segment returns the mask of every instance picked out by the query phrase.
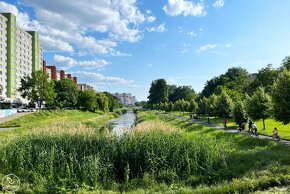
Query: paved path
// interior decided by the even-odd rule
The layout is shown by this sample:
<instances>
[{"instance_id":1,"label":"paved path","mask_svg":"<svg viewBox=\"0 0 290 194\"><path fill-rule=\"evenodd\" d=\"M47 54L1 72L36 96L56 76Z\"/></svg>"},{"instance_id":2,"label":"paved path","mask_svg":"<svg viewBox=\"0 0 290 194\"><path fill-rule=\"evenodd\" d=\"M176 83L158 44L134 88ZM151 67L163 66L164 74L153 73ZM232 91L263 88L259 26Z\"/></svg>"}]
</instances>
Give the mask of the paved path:
<instances>
[{"instance_id":1,"label":"paved path","mask_svg":"<svg viewBox=\"0 0 290 194\"><path fill-rule=\"evenodd\" d=\"M186 118L182 116L175 116L175 118L177 118L194 123L195 124L200 124L206 126L208 126L215 129L223 130L230 133L238 133L254 138L265 139L273 141L272 137L264 135L259 134L259 137L256 137L252 136L247 132L246 131L240 132L237 129L225 128L224 127L213 124L208 124L207 122L199 121L194 119ZM281 139L280 141L276 141L277 143L285 145L290 146L290 142L289 140L285 140Z\"/></svg>"},{"instance_id":2,"label":"paved path","mask_svg":"<svg viewBox=\"0 0 290 194\"><path fill-rule=\"evenodd\" d=\"M0 124L5 122L8 121L13 120L26 115L29 114L34 113L32 112L27 112L25 113L18 113L8 116L9 117L0 118ZM8 127L6 128L0 128L0 131L12 130L20 127Z\"/></svg>"},{"instance_id":3,"label":"paved path","mask_svg":"<svg viewBox=\"0 0 290 194\"><path fill-rule=\"evenodd\" d=\"M0 118L0 123L2 123L8 121L13 120L17 118L21 117L25 115L33 113L34 112L27 112L23 113L18 113L8 116L9 117Z\"/></svg>"}]
</instances>

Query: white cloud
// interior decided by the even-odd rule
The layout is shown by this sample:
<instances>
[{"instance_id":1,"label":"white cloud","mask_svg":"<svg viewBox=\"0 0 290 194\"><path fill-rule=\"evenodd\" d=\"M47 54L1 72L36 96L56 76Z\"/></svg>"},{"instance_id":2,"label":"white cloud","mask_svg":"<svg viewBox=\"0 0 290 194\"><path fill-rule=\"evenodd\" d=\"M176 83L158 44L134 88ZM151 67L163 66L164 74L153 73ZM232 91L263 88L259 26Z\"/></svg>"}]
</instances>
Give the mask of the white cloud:
<instances>
[{"instance_id":1,"label":"white cloud","mask_svg":"<svg viewBox=\"0 0 290 194\"><path fill-rule=\"evenodd\" d=\"M152 63L150 64L145 65L148 67L152 67L154 65Z\"/></svg>"},{"instance_id":2,"label":"white cloud","mask_svg":"<svg viewBox=\"0 0 290 194\"><path fill-rule=\"evenodd\" d=\"M142 37L141 32L138 28L139 24L156 19L154 16L146 16L138 9L136 0L117 0L113 1L101 0L96 1L92 0L83 1L59 0L42 1L36 0L21 0L25 5L33 8L36 19L31 19L28 14L18 10L16 6L4 2L0 2L0 11L5 12L11 12L16 15L18 25L25 30L33 30L38 31L44 46L44 50L49 51L54 51L79 52L89 54L108 54L117 55L118 51L114 49L121 41L132 42L138 42ZM96 37L103 37L102 40L97 39Z\"/></svg>"},{"instance_id":3,"label":"white cloud","mask_svg":"<svg viewBox=\"0 0 290 194\"><path fill-rule=\"evenodd\" d=\"M194 31L190 32L189 32L186 34L193 38L197 37L198 36L197 33L196 34Z\"/></svg>"},{"instance_id":4,"label":"white cloud","mask_svg":"<svg viewBox=\"0 0 290 194\"><path fill-rule=\"evenodd\" d=\"M53 59L54 63L60 66L69 68L74 67L78 67L86 69L94 69L98 68L99 69L103 68L109 64L106 60L100 59L102 60L98 60L86 61L88 60L82 61L78 61L70 57L66 57L61 55L54 55Z\"/></svg>"},{"instance_id":5,"label":"white cloud","mask_svg":"<svg viewBox=\"0 0 290 194\"><path fill-rule=\"evenodd\" d=\"M177 16L182 14L184 16L205 16L206 14L205 8L203 3L197 3L197 4L187 0L168 0L168 4L163 7L163 9L166 13L167 14L171 16Z\"/></svg>"},{"instance_id":6,"label":"white cloud","mask_svg":"<svg viewBox=\"0 0 290 194\"><path fill-rule=\"evenodd\" d=\"M148 23L149 21L150 23L155 21L156 19L156 17L154 16L148 16L147 19Z\"/></svg>"},{"instance_id":7,"label":"white cloud","mask_svg":"<svg viewBox=\"0 0 290 194\"><path fill-rule=\"evenodd\" d=\"M225 47L227 48L231 47L231 46L230 42L229 44L226 44Z\"/></svg>"},{"instance_id":8,"label":"white cloud","mask_svg":"<svg viewBox=\"0 0 290 194\"><path fill-rule=\"evenodd\" d=\"M204 45L200 47L197 51L198 52L202 52L209 49L212 49L218 46L217 44L206 44L208 45Z\"/></svg>"},{"instance_id":9,"label":"white cloud","mask_svg":"<svg viewBox=\"0 0 290 194\"><path fill-rule=\"evenodd\" d=\"M213 3L213 7L218 8L220 8L224 6L224 0L216 0L214 4Z\"/></svg>"},{"instance_id":10,"label":"white cloud","mask_svg":"<svg viewBox=\"0 0 290 194\"><path fill-rule=\"evenodd\" d=\"M113 85L111 84L116 85L132 87L138 87L140 86L136 85L134 80L127 80L123 78L110 76L104 76L103 74L91 72L81 71L71 72L78 77L86 79L87 81L94 82L97 84L104 85L104 84Z\"/></svg>"},{"instance_id":11,"label":"white cloud","mask_svg":"<svg viewBox=\"0 0 290 194\"><path fill-rule=\"evenodd\" d=\"M159 24L161 25L155 27L147 28L145 29L149 32L162 32L167 31L167 30L164 23L163 24Z\"/></svg>"}]
</instances>

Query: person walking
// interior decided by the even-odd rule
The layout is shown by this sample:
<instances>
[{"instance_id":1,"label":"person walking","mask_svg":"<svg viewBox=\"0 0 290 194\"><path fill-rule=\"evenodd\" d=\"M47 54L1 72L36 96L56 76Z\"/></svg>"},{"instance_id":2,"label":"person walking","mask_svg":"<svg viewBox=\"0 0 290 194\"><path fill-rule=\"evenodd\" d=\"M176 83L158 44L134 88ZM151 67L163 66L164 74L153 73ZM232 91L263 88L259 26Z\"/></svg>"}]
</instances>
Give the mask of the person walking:
<instances>
[{"instance_id":1,"label":"person walking","mask_svg":"<svg viewBox=\"0 0 290 194\"><path fill-rule=\"evenodd\" d=\"M248 128L248 132L252 132L252 124L253 124L252 120L249 120Z\"/></svg>"},{"instance_id":2,"label":"person walking","mask_svg":"<svg viewBox=\"0 0 290 194\"><path fill-rule=\"evenodd\" d=\"M227 122L228 122L226 117L224 117L223 124L224 122L224 127L227 128Z\"/></svg>"}]
</instances>

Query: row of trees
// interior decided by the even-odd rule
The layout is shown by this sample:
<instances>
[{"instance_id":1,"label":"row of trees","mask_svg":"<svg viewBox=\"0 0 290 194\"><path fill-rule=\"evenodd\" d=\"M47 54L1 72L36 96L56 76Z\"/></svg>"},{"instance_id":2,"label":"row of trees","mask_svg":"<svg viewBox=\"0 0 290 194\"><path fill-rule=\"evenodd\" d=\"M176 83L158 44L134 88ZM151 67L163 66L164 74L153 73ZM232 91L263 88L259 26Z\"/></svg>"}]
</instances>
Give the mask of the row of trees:
<instances>
[{"instance_id":1,"label":"row of trees","mask_svg":"<svg viewBox=\"0 0 290 194\"><path fill-rule=\"evenodd\" d=\"M19 89L23 98L27 98L32 104L37 103L39 107L43 107L44 103L47 108L76 108L91 111L93 112L97 110L106 111L112 111L115 109L121 108L122 106L117 97L114 96L107 92L96 92L92 90L79 91L75 83L71 79L67 78L58 81L54 80L48 80L48 76L41 71L36 71L38 72L33 72L31 77L27 76L21 80L21 86Z\"/></svg>"},{"instance_id":2,"label":"row of trees","mask_svg":"<svg viewBox=\"0 0 290 194\"><path fill-rule=\"evenodd\" d=\"M195 99L196 95L195 91L190 87L192 86L184 86L168 85L165 79L157 79L152 82L150 87L148 99L149 99L148 103L151 105L159 103L171 102L173 103L179 100L191 101L189 100L194 99Z\"/></svg>"},{"instance_id":3,"label":"row of trees","mask_svg":"<svg viewBox=\"0 0 290 194\"><path fill-rule=\"evenodd\" d=\"M267 118L271 117L286 124L290 122L290 104L288 101L290 98L290 57L286 57L282 62L281 68L273 68L272 65L268 65L255 74L256 78L253 80L252 76L245 69L238 67L229 68L226 73L209 80L200 94L196 95L194 91L188 86L179 86L174 88L187 88L184 93L179 90L172 90L177 92L178 99L175 101L170 101L169 98L170 94L169 89L171 86L167 85L165 79L159 79L152 82L149 93L147 106L153 109L156 109L168 111L189 111L205 115L220 117L226 117L233 116L236 122L239 123L244 122L247 116L248 117L254 120L262 119L264 122ZM183 104L181 106L176 104Z\"/></svg>"}]
</instances>

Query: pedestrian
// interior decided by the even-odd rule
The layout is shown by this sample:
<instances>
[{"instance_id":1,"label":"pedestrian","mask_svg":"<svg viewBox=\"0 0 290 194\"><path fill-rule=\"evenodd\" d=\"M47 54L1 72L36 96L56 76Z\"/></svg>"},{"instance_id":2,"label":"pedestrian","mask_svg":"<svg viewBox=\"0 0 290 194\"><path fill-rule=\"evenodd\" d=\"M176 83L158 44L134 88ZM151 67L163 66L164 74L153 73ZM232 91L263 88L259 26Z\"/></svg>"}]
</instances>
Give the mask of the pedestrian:
<instances>
[{"instance_id":1,"label":"pedestrian","mask_svg":"<svg viewBox=\"0 0 290 194\"><path fill-rule=\"evenodd\" d=\"M226 117L224 117L223 124L224 122L224 127L227 128L227 122L228 122Z\"/></svg>"},{"instance_id":2,"label":"pedestrian","mask_svg":"<svg viewBox=\"0 0 290 194\"><path fill-rule=\"evenodd\" d=\"M249 120L248 128L248 132L252 132L252 124L253 124L252 120Z\"/></svg>"}]
</instances>

